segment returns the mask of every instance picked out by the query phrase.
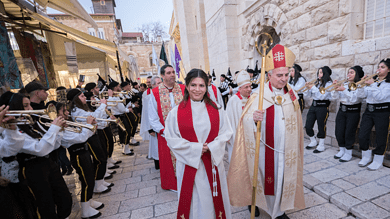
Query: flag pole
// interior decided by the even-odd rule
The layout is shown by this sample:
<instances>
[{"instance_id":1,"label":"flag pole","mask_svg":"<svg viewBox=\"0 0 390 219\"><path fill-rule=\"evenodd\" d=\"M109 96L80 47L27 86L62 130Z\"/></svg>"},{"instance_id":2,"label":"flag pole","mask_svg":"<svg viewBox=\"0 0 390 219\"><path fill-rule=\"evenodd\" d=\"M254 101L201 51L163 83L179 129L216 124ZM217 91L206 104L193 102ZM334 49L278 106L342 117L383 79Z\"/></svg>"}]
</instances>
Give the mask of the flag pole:
<instances>
[{"instance_id":1,"label":"flag pole","mask_svg":"<svg viewBox=\"0 0 390 219\"><path fill-rule=\"evenodd\" d=\"M256 43L256 48L258 52L262 57L261 78L260 77L259 92L259 97L258 110L262 111L263 109L264 90L265 74L265 61L266 51L268 48L268 44L272 45L273 41L272 38L268 33L263 33L258 36ZM251 219L254 219L255 215L256 197L257 181L258 176L259 156L260 145L261 131L261 126L262 122L260 120L257 124L256 140L255 157L254 169L253 178L253 182L251 210ZM270 39L264 39L264 41L259 43L259 39L260 41L262 35ZM257 44L262 43L260 46L262 50L261 52L260 50L259 45Z\"/></svg>"}]
</instances>

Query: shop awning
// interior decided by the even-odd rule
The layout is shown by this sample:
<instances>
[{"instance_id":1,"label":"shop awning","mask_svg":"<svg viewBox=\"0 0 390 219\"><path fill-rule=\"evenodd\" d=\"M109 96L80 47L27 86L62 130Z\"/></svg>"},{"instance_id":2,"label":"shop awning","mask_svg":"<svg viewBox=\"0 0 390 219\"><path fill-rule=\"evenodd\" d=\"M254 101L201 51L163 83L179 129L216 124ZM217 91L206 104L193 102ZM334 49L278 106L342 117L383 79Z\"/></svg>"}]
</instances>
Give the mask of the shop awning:
<instances>
[{"instance_id":1,"label":"shop awning","mask_svg":"<svg viewBox=\"0 0 390 219\"><path fill-rule=\"evenodd\" d=\"M43 8L49 7L62 12L66 14L68 14L83 20L89 23L96 29L98 28L98 27L96 23L82 6L77 0L35 0L35 2L42 6Z\"/></svg>"},{"instance_id":2,"label":"shop awning","mask_svg":"<svg viewBox=\"0 0 390 219\"><path fill-rule=\"evenodd\" d=\"M40 14L28 11L28 16L32 17L33 19L42 23L47 26L52 30L66 33L66 37L75 41L83 44L88 46L103 50L111 55L115 55L117 49L115 43L111 42L95 37L83 32L70 27L51 19L51 18L45 16Z\"/></svg>"}]
</instances>

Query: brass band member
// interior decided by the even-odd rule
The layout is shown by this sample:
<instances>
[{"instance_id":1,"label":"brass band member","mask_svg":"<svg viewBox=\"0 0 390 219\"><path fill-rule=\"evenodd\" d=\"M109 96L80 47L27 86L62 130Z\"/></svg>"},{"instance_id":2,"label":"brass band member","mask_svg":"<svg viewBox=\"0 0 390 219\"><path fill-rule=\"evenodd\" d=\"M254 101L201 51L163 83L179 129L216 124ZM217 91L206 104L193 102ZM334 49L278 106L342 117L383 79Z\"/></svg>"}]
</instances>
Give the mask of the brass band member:
<instances>
[{"instance_id":1,"label":"brass band member","mask_svg":"<svg viewBox=\"0 0 390 219\"><path fill-rule=\"evenodd\" d=\"M305 126L307 135L309 136L311 141L306 148L309 149L314 149L316 146L318 147L314 150L314 153L319 153L324 151L325 149L326 125L329 113L329 108L331 97L331 93L327 90L323 95L320 91L320 88L324 88L332 84L332 80L330 76L332 74L332 70L328 66L324 66L319 69L317 73L317 77L318 79L315 85L306 83L309 89L304 94L305 96L314 98L312 104L308 112ZM317 136L319 140L319 144L317 145L317 141L314 135L313 125L317 120L318 132Z\"/></svg>"},{"instance_id":2,"label":"brass band member","mask_svg":"<svg viewBox=\"0 0 390 219\"><path fill-rule=\"evenodd\" d=\"M87 144L92 155L95 172L95 182L94 193L104 193L108 192L112 189L108 187L110 184L104 181L104 177L106 172L107 164L107 156L104 150L99 138L96 133L87 140ZM91 112L86 103L86 98L84 94L80 90L76 89L71 89L67 94L67 98L70 103L69 106L70 115L74 117L80 116L85 117L92 116L95 118L106 118L106 114L105 110L107 105L107 100L103 99L99 101L101 101L101 105L93 112ZM87 119L83 118L72 118L76 121L85 123Z\"/></svg>"},{"instance_id":3,"label":"brass band member","mask_svg":"<svg viewBox=\"0 0 390 219\"><path fill-rule=\"evenodd\" d=\"M305 86L306 80L301 74L302 68L298 64L294 64L292 68L290 68L290 77L289 82L288 82L291 88L296 91L300 89ZM305 105L305 102L303 98L303 93L301 90L299 93L298 91L300 109L302 113Z\"/></svg>"},{"instance_id":4,"label":"brass band member","mask_svg":"<svg viewBox=\"0 0 390 219\"><path fill-rule=\"evenodd\" d=\"M332 95L333 99L340 99L340 106L337 114L336 119L335 135L340 148L340 150L334 157L335 159L339 159L340 162L346 162L351 160L352 156L352 151L355 140L356 132L360 119L360 114L362 98L355 98L357 90L353 91L348 88L349 83L355 83L359 81L364 75L362 67L357 65L358 66L351 67L348 71L347 77L348 81L338 86L336 90L332 91ZM337 84L336 79L333 84Z\"/></svg>"},{"instance_id":5,"label":"brass band member","mask_svg":"<svg viewBox=\"0 0 390 219\"><path fill-rule=\"evenodd\" d=\"M380 61L377 71L379 74L375 83L373 78L365 82L368 86L358 89L357 96L362 98L366 98L367 106L362 118L359 135L359 144L362 151L362 159L359 163L359 166L365 167L372 159L372 153L375 155L372 163L368 167L369 170L377 170L382 166L387 143L389 130L390 100L390 58ZM375 126L376 136L376 148L373 150L369 150L369 144L371 131L373 126Z\"/></svg>"},{"instance_id":6,"label":"brass band member","mask_svg":"<svg viewBox=\"0 0 390 219\"><path fill-rule=\"evenodd\" d=\"M41 129L34 128L29 124L18 125L18 129L23 133L25 139L23 147L18 153L17 158L19 165L19 175L18 180L22 183L26 183L31 194L35 199L36 209L37 214L43 219L60 218L64 219L70 215L72 207L72 199L66 184L55 161L50 158L49 154L60 146L60 142L62 138L61 128L66 121L61 117L57 117L51 124L50 128L46 132ZM21 94L14 94L10 92L6 92L1 98L9 96L8 103L11 110L33 110L31 106L28 98Z\"/></svg>"}]
</instances>

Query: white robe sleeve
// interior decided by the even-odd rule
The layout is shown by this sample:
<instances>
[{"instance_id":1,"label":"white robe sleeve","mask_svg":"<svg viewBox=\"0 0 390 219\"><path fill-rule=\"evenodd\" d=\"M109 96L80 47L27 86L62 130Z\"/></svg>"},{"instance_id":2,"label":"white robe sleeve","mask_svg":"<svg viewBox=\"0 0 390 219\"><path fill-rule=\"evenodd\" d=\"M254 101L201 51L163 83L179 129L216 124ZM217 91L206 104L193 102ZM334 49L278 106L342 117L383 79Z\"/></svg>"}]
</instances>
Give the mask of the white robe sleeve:
<instances>
[{"instance_id":1,"label":"white robe sleeve","mask_svg":"<svg viewBox=\"0 0 390 219\"><path fill-rule=\"evenodd\" d=\"M148 107L149 99L150 95L145 94L148 93L145 91L142 96L142 102L143 104L141 118L140 133L139 133L143 140L145 141L150 139L148 130L150 130L150 126L148 114Z\"/></svg>"},{"instance_id":2,"label":"white robe sleeve","mask_svg":"<svg viewBox=\"0 0 390 219\"><path fill-rule=\"evenodd\" d=\"M190 142L183 138L182 138L178 127L177 116L177 111L178 107L176 107L170 111L165 122L166 126L164 131L164 135L168 145L174 154L177 160L183 163L198 170L200 162L202 153L203 143L196 143Z\"/></svg>"},{"instance_id":3,"label":"white robe sleeve","mask_svg":"<svg viewBox=\"0 0 390 219\"><path fill-rule=\"evenodd\" d=\"M163 129L164 129L164 126L160 123L160 119L158 115L157 104L157 103L153 94L152 92L149 97L148 109L148 113L150 125L151 129L158 133Z\"/></svg>"},{"instance_id":4,"label":"white robe sleeve","mask_svg":"<svg viewBox=\"0 0 390 219\"><path fill-rule=\"evenodd\" d=\"M51 125L49 129L43 137L39 140L33 138L25 134L25 141L23 147L19 152L38 156L45 156L47 155L55 149L56 145L60 139L57 138L57 136L60 136L62 139L62 135L59 135L59 133L61 129L62 128L56 125Z\"/></svg>"},{"instance_id":5,"label":"white robe sleeve","mask_svg":"<svg viewBox=\"0 0 390 219\"><path fill-rule=\"evenodd\" d=\"M25 140L25 139L24 135L17 130L5 129L2 132L3 139L0 139L0 157L6 157L15 156L22 148L24 144Z\"/></svg>"},{"instance_id":6,"label":"white robe sleeve","mask_svg":"<svg viewBox=\"0 0 390 219\"><path fill-rule=\"evenodd\" d=\"M61 145L66 148L68 148L73 145L76 144L82 143L87 141L87 140L95 133L90 130L86 128L82 128L82 132L80 133L76 133L65 130L63 134L63 137L61 141Z\"/></svg>"}]
</instances>

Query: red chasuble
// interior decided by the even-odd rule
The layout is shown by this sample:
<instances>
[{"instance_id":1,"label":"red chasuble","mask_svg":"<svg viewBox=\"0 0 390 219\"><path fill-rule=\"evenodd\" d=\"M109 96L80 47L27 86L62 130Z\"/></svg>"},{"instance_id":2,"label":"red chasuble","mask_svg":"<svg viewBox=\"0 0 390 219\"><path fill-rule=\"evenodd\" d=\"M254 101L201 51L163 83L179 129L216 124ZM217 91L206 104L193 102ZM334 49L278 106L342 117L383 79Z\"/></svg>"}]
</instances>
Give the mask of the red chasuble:
<instances>
[{"instance_id":1,"label":"red chasuble","mask_svg":"<svg viewBox=\"0 0 390 219\"><path fill-rule=\"evenodd\" d=\"M266 138L266 144L272 148L265 146L265 171L264 194L267 195L275 195L274 186L275 181L274 160L274 124L275 114L274 105L272 105L272 106L266 109L266 128L265 126L266 134L265 132ZM269 83L269 87L272 92L272 88L271 83ZM287 93L286 89L285 88L285 93Z\"/></svg>"},{"instance_id":2,"label":"red chasuble","mask_svg":"<svg viewBox=\"0 0 390 219\"><path fill-rule=\"evenodd\" d=\"M161 187L166 190L177 190L177 181L175 173L176 163L175 157L172 155L170 150L164 137L161 136L164 131L164 129L157 134L158 140L158 151L159 155L160 171ZM160 123L165 127L165 120L169 112L172 108L171 107L169 93L168 89L161 83L157 88L152 89L153 94L157 103L158 115L160 119ZM184 95L185 86L183 85L175 84L172 92L173 92L174 97L176 105L181 101Z\"/></svg>"},{"instance_id":3,"label":"red chasuble","mask_svg":"<svg viewBox=\"0 0 390 219\"><path fill-rule=\"evenodd\" d=\"M215 165L215 171L213 170L212 165L211 153L209 152L204 153L201 158L204 164L210 186L210 190L213 200L214 208L217 218L225 219L226 218L219 177L218 169ZM179 201L177 216L178 219L189 218L191 206L194 182L197 169L187 165L185 167ZM192 111L191 106L191 101L188 99L185 103L181 103L178 108L177 116L178 120L178 125L181 136L185 139L191 142L199 142L196 135L193 125ZM219 130L219 111L210 105L206 104L207 109L210 121L211 129L205 143L210 143L218 136ZM213 172L216 176L216 182L213 181ZM215 194L214 189L215 183L217 187Z\"/></svg>"}]
</instances>

